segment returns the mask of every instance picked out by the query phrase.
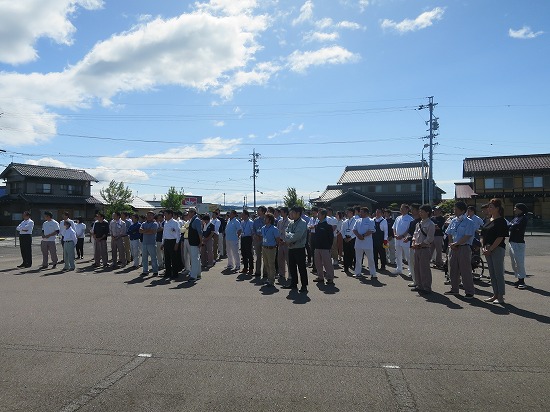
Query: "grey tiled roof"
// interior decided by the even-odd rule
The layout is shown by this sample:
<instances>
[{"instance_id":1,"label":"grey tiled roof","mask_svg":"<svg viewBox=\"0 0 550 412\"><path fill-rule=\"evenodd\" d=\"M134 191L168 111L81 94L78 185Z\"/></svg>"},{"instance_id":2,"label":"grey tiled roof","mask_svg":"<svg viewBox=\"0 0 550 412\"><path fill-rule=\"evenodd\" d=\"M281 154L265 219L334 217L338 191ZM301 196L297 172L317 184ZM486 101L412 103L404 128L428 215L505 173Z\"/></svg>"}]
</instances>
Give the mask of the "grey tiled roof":
<instances>
[{"instance_id":1,"label":"grey tiled roof","mask_svg":"<svg viewBox=\"0 0 550 412\"><path fill-rule=\"evenodd\" d=\"M421 170L421 162L414 162L412 163L386 164L379 165L359 166L347 166L344 171L338 182L339 184L352 183L366 183L400 181L419 181L422 179Z\"/></svg>"},{"instance_id":2,"label":"grey tiled roof","mask_svg":"<svg viewBox=\"0 0 550 412\"><path fill-rule=\"evenodd\" d=\"M362 193L348 188L343 187L339 185L332 185L327 187L323 193L316 199L312 199L312 201L317 202L330 202L342 196L347 193L350 193L354 195L365 199L373 203L377 203L376 201L368 197Z\"/></svg>"},{"instance_id":3,"label":"grey tiled roof","mask_svg":"<svg viewBox=\"0 0 550 412\"><path fill-rule=\"evenodd\" d=\"M535 154L533 155L501 156L497 157L465 158L463 164L463 173L464 177L470 177L473 173L514 171L537 170L550 170L550 154Z\"/></svg>"},{"instance_id":4,"label":"grey tiled roof","mask_svg":"<svg viewBox=\"0 0 550 412\"><path fill-rule=\"evenodd\" d=\"M5 178L9 171L14 170L21 174L22 176L69 180L92 181L97 181L97 179L83 170L46 166L41 166L16 163L12 163L0 174L0 178Z\"/></svg>"}]
</instances>

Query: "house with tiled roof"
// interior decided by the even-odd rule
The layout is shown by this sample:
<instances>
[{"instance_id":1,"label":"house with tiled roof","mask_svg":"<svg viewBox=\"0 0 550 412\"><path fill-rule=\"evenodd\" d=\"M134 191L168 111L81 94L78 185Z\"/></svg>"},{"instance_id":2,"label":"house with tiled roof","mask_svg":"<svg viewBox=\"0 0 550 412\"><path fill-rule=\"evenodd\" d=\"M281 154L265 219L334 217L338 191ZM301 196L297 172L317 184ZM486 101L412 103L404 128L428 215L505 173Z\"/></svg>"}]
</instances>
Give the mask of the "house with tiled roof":
<instances>
[{"instance_id":1,"label":"house with tiled roof","mask_svg":"<svg viewBox=\"0 0 550 412\"><path fill-rule=\"evenodd\" d=\"M426 162L410 162L408 163L351 166L347 166L336 185L327 186L326 190L317 199L313 199L312 203L320 207L329 206L341 210L345 207L356 205L368 205L387 208L391 203L422 203L422 194L424 189L424 202L428 201L428 182L427 178L428 167ZM434 203L439 203L442 196L445 192L434 184Z\"/></svg>"},{"instance_id":2,"label":"house with tiled roof","mask_svg":"<svg viewBox=\"0 0 550 412\"><path fill-rule=\"evenodd\" d=\"M469 203L480 206L492 198L500 198L504 201L505 215L509 217L513 215L513 206L517 203L524 203L533 214L541 217L546 224L550 223L550 154L532 154L526 155L467 158L463 160L463 178L470 178L470 187L476 194L475 198Z\"/></svg>"},{"instance_id":3,"label":"house with tiled roof","mask_svg":"<svg viewBox=\"0 0 550 412\"><path fill-rule=\"evenodd\" d=\"M102 202L90 194L92 183L98 180L84 170L14 163L10 163L0 175L0 179L4 179L6 183L6 194L0 197L0 203L2 210L0 217L0 226L9 226L19 223L23 211L29 210L33 219L37 222L41 222L44 211L52 212L56 220L60 219L63 212L67 211L72 218L80 216L87 220L93 220L96 210L102 208Z\"/></svg>"}]
</instances>

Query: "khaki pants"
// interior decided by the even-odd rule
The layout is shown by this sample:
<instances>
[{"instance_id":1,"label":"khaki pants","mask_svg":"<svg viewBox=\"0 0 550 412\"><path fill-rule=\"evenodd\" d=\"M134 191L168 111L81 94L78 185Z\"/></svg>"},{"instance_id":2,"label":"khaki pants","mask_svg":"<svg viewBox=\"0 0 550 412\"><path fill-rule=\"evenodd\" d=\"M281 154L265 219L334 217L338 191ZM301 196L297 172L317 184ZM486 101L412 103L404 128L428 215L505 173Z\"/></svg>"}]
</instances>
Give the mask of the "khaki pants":
<instances>
[{"instance_id":1,"label":"khaki pants","mask_svg":"<svg viewBox=\"0 0 550 412\"><path fill-rule=\"evenodd\" d=\"M132 260L131 253L131 249L129 236L124 236L122 239L123 241L125 257L126 261L129 262Z\"/></svg>"},{"instance_id":2,"label":"khaki pants","mask_svg":"<svg viewBox=\"0 0 550 412\"><path fill-rule=\"evenodd\" d=\"M285 245L279 245L278 249L278 253L277 257L278 261L278 271L280 276L284 278L286 277L286 267L288 264L288 247L285 243Z\"/></svg>"},{"instance_id":3,"label":"khaki pants","mask_svg":"<svg viewBox=\"0 0 550 412\"><path fill-rule=\"evenodd\" d=\"M118 260L118 256L120 253L120 258L122 266L127 264L125 251L124 248L124 242L122 238L117 238L115 239L111 239L112 263L114 265L116 265Z\"/></svg>"},{"instance_id":4,"label":"khaki pants","mask_svg":"<svg viewBox=\"0 0 550 412\"><path fill-rule=\"evenodd\" d=\"M459 291L460 278L462 278L465 294L475 294L475 290L473 281L473 277L471 263L471 248L467 245L466 245L455 248L450 248L449 257L449 270L451 282L451 291L458 293Z\"/></svg>"},{"instance_id":5,"label":"khaki pants","mask_svg":"<svg viewBox=\"0 0 550 412\"><path fill-rule=\"evenodd\" d=\"M261 275L262 273L261 267L262 257L262 242L261 237L259 240L253 239L253 246L256 257L256 260L255 275ZM263 274L267 276L267 272L264 266Z\"/></svg>"},{"instance_id":6,"label":"khaki pants","mask_svg":"<svg viewBox=\"0 0 550 412\"><path fill-rule=\"evenodd\" d=\"M426 291L431 291L432 280L432 276L430 264L431 256L431 249L427 247L426 248L414 249L414 275L415 283L419 289Z\"/></svg>"},{"instance_id":7,"label":"khaki pants","mask_svg":"<svg viewBox=\"0 0 550 412\"><path fill-rule=\"evenodd\" d=\"M213 259L216 260L218 259L219 241L219 235L215 233L213 235Z\"/></svg>"},{"instance_id":8,"label":"khaki pants","mask_svg":"<svg viewBox=\"0 0 550 412\"><path fill-rule=\"evenodd\" d=\"M317 272L317 276L322 279L326 277L327 280L334 280L334 270L331 259L331 250L327 249L321 249L315 248L314 262Z\"/></svg>"},{"instance_id":9,"label":"khaki pants","mask_svg":"<svg viewBox=\"0 0 550 412\"><path fill-rule=\"evenodd\" d=\"M48 264L48 253L50 254L51 258L53 264L57 264L58 260L56 249L56 243L53 241L42 241L41 244L41 249L43 257L42 267L43 266L47 266Z\"/></svg>"},{"instance_id":10,"label":"khaki pants","mask_svg":"<svg viewBox=\"0 0 550 412\"><path fill-rule=\"evenodd\" d=\"M277 251L276 247L263 247L262 254L263 263L264 267L264 272L267 272L268 282L273 285L275 282L276 271L275 268L275 260Z\"/></svg>"},{"instance_id":11,"label":"khaki pants","mask_svg":"<svg viewBox=\"0 0 550 412\"><path fill-rule=\"evenodd\" d=\"M106 239L100 240L95 239L94 257L94 261L95 265L99 266L100 264L100 258L102 261L103 265L107 265L108 263L107 243Z\"/></svg>"},{"instance_id":12,"label":"khaki pants","mask_svg":"<svg viewBox=\"0 0 550 412\"><path fill-rule=\"evenodd\" d=\"M435 251L435 264L439 266L443 265L442 255L443 241L443 237L441 236L435 236L432 244L430 248L431 254L433 255Z\"/></svg>"}]
</instances>

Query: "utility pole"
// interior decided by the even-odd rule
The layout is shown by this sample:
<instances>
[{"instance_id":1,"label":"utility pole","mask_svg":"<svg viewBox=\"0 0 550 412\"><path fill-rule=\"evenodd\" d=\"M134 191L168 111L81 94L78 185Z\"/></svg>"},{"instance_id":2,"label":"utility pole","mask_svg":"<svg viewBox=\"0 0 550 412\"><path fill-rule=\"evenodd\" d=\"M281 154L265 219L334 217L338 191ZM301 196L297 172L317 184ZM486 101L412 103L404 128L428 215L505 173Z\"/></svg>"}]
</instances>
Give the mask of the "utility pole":
<instances>
[{"instance_id":1,"label":"utility pole","mask_svg":"<svg viewBox=\"0 0 550 412\"><path fill-rule=\"evenodd\" d=\"M224 208L226 205L226 200L225 196L226 198L226 193L225 192L223 193L224 199Z\"/></svg>"},{"instance_id":2,"label":"utility pole","mask_svg":"<svg viewBox=\"0 0 550 412\"><path fill-rule=\"evenodd\" d=\"M253 153L252 154L251 153L252 159L248 160L253 163L253 175L251 176L253 179L253 192L254 212L256 212L256 179L259 172L259 168L257 163L258 159L260 156L260 154L255 152L255 149L253 149Z\"/></svg>"},{"instance_id":3,"label":"utility pole","mask_svg":"<svg viewBox=\"0 0 550 412\"><path fill-rule=\"evenodd\" d=\"M429 101L427 105L419 105L419 111L428 107L430 115L430 120L425 124L429 125L429 136L426 137L429 138L429 161L428 184L428 203L433 206L434 190L433 167L433 147L438 144L433 142L434 138L438 136L436 132L439 128L438 118L433 115L434 107L438 104L433 102L434 96L428 97Z\"/></svg>"}]
</instances>

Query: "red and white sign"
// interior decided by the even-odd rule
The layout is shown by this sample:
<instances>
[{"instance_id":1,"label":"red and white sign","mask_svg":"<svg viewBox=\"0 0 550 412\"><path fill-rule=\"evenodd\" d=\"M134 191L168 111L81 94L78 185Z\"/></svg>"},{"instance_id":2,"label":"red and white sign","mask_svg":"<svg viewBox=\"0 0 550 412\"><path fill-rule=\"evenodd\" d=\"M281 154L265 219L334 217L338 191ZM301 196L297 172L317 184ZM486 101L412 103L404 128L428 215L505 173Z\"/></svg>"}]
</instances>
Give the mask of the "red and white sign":
<instances>
[{"instance_id":1,"label":"red and white sign","mask_svg":"<svg viewBox=\"0 0 550 412\"><path fill-rule=\"evenodd\" d=\"M196 206L198 203L198 199L195 197L184 197L182 200L182 204L185 206Z\"/></svg>"}]
</instances>

